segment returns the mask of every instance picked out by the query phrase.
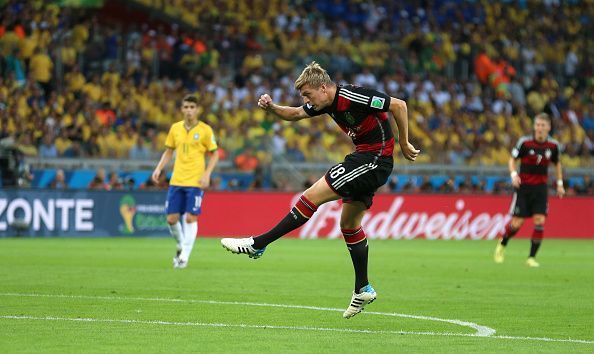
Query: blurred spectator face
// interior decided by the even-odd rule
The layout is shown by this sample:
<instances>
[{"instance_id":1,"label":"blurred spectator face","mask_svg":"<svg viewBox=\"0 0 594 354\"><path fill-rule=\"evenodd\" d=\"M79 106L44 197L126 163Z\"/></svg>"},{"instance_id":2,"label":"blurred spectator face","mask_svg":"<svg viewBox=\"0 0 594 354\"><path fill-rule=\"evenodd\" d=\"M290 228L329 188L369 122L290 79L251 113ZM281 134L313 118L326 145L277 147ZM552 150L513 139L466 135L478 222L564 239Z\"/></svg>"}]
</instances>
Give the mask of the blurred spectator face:
<instances>
[{"instance_id":1,"label":"blurred spectator face","mask_svg":"<svg viewBox=\"0 0 594 354\"><path fill-rule=\"evenodd\" d=\"M546 140L551 128L550 122L546 119L542 118L536 118L534 122L534 128L535 136L537 140L542 141Z\"/></svg>"},{"instance_id":2,"label":"blurred spectator face","mask_svg":"<svg viewBox=\"0 0 594 354\"><path fill-rule=\"evenodd\" d=\"M56 182L63 182L65 181L65 177L64 172L62 169L58 169L56 172L56 174L55 178Z\"/></svg>"}]
</instances>

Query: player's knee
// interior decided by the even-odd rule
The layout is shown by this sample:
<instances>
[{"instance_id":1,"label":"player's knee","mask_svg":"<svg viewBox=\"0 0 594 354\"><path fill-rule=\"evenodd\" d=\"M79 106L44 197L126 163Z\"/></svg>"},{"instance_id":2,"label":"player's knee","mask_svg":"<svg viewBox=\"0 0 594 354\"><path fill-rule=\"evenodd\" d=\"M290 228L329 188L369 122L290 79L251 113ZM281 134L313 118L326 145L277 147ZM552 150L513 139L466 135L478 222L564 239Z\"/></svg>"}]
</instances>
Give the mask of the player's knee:
<instances>
[{"instance_id":1,"label":"player's knee","mask_svg":"<svg viewBox=\"0 0 594 354\"><path fill-rule=\"evenodd\" d=\"M524 219L522 218L516 218L518 219L513 219L511 223L511 227L516 230L520 229L523 225L524 223Z\"/></svg>"},{"instance_id":2,"label":"player's knee","mask_svg":"<svg viewBox=\"0 0 594 354\"><path fill-rule=\"evenodd\" d=\"M177 215L167 215L166 219L168 224L172 225L176 224L179 220L179 216Z\"/></svg>"},{"instance_id":3,"label":"player's knee","mask_svg":"<svg viewBox=\"0 0 594 354\"><path fill-rule=\"evenodd\" d=\"M346 229L358 229L361 225L357 223L356 224L353 220L346 218L348 219L341 219L340 222L340 226L341 230Z\"/></svg>"},{"instance_id":4,"label":"player's knee","mask_svg":"<svg viewBox=\"0 0 594 354\"><path fill-rule=\"evenodd\" d=\"M193 223L197 221L197 216L192 214L187 214L185 218L185 221L188 223Z\"/></svg>"}]
</instances>

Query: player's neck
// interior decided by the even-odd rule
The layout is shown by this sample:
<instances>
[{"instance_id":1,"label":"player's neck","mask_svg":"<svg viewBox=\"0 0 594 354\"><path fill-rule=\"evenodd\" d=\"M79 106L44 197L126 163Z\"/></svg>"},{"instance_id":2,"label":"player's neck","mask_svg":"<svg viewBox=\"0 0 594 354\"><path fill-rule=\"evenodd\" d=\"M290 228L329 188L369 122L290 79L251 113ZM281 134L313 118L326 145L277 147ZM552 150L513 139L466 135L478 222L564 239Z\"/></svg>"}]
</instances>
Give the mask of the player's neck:
<instances>
[{"instance_id":1,"label":"player's neck","mask_svg":"<svg viewBox=\"0 0 594 354\"><path fill-rule=\"evenodd\" d=\"M337 92L337 86L335 85L331 85L333 86L328 87L328 94L329 102L331 105L334 100Z\"/></svg>"},{"instance_id":2,"label":"player's neck","mask_svg":"<svg viewBox=\"0 0 594 354\"><path fill-rule=\"evenodd\" d=\"M188 130L190 130L195 127L198 123L198 119L194 119L190 120L184 119L184 127Z\"/></svg>"}]
</instances>

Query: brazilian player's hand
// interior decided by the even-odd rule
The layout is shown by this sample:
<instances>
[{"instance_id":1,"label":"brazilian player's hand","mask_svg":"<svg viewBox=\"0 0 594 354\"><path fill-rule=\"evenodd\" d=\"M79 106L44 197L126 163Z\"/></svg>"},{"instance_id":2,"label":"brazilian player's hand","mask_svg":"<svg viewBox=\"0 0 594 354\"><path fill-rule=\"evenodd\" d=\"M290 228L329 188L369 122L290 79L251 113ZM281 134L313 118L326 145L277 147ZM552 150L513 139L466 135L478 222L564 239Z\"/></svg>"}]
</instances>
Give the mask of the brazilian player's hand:
<instances>
[{"instance_id":1,"label":"brazilian player's hand","mask_svg":"<svg viewBox=\"0 0 594 354\"><path fill-rule=\"evenodd\" d=\"M209 187L210 185L210 175L205 174L201 177L200 182L200 187L203 189L205 189Z\"/></svg>"},{"instance_id":2,"label":"brazilian player's hand","mask_svg":"<svg viewBox=\"0 0 594 354\"><path fill-rule=\"evenodd\" d=\"M402 142L400 143L401 151L403 155L406 159L411 161L415 161L420 152L420 150L416 149L411 143L407 141L408 142Z\"/></svg>"},{"instance_id":3,"label":"brazilian player's hand","mask_svg":"<svg viewBox=\"0 0 594 354\"><path fill-rule=\"evenodd\" d=\"M267 110L267 109L271 108L272 104L272 99L268 94L264 94L262 95L261 95L258 101L258 106L263 109Z\"/></svg>"},{"instance_id":4,"label":"brazilian player's hand","mask_svg":"<svg viewBox=\"0 0 594 354\"><path fill-rule=\"evenodd\" d=\"M153 171L152 178L153 182L157 184L159 183L159 179L161 172L161 170L156 169Z\"/></svg>"}]
</instances>

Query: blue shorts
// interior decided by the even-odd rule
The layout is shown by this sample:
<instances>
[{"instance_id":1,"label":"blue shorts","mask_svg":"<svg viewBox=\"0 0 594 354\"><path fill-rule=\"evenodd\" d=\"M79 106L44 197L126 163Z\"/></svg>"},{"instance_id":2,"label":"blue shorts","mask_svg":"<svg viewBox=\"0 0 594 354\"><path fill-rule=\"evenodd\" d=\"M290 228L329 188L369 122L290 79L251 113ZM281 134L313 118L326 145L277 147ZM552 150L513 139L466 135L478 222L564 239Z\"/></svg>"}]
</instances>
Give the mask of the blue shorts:
<instances>
[{"instance_id":1,"label":"blue shorts","mask_svg":"<svg viewBox=\"0 0 594 354\"><path fill-rule=\"evenodd\" d=\"M187 213L195 215L199 215L201 212L201 206L204 193L199 187L191 187L169 186L165 208L167 214L175 214L177 213L182 214Z\"/></svg>"}]
</instances>

